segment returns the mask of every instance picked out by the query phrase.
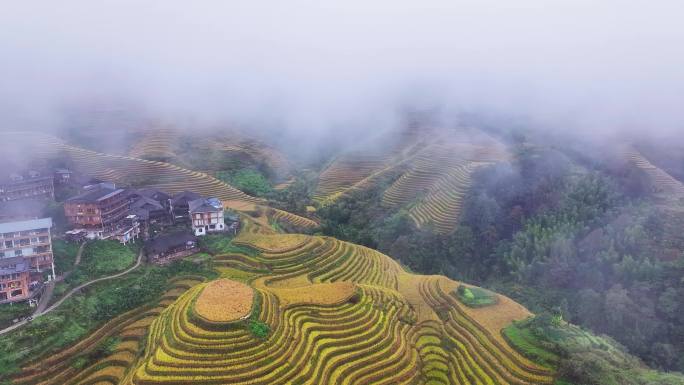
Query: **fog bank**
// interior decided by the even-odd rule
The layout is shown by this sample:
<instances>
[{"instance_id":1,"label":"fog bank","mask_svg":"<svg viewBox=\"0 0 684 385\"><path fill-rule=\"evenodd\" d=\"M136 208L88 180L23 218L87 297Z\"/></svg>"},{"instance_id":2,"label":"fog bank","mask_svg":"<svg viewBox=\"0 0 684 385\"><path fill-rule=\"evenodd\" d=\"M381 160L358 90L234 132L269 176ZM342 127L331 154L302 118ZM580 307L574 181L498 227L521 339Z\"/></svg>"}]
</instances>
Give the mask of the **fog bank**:
<instances>
[{"instance_id":1,"label":"fog bank","mask_svg":"<svg viewBox=\"0 0 684 385\"><path fill-rule=\"evenodd\" d=\"M513 2L490 0L360 1L328 2L306 1L186 1L74 0L51 4L37 1L4 2L0 18L0 130L64 127L67 112L87 108L123 108L148 117L183 125L237 124L268 131L310 138L343 133L353 136L395 127L403 108L432 108L450 118L462 112L521 116L542 128L608 135L629 131L671 133L683 131L684 53L682 48L684 3L677 0L590 1L586 0L524 0Z\"/></svg>"}]
</instances>

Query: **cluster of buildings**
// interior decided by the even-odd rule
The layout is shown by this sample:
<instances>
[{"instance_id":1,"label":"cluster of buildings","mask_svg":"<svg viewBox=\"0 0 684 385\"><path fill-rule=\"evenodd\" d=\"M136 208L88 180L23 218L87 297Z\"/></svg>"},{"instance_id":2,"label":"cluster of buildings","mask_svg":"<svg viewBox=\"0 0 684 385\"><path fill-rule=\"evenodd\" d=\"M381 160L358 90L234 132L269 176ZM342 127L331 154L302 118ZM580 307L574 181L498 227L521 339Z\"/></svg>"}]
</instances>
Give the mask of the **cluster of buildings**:
<instances>
[{"instance_id":1,"label":"cluster of buildings","mask_svg":"<svg viewBox=\"0 0 684 385\"><path fill-rule=\"evenodd\" d=\"M140 189L119 188L113 183L80 179L65 169L57 169L52 173L42 174L36 170L0 176L0 304L29 300L38 295L44 282L56 277L51 243L53 224L52 219L44 217L46 204L54 202L56 185L68 185L81 192L64 201L64 214L70 230L64 234L67 239L78 241L90 239L113 239L125 244L138 239L145 239L145 248L150 262L162 264L198 252L197 237L216 232L230 232L237 233L239 224L237 216L225 216L222 202L215 198L208 198L186 191L173 195L152 188ZM161 229L167 227L174 229L170 233L157 235L153 229Z\"/></svg>"},{"instance_id":2,"label":"cluster of buildings","mask_svg":"<svg viewBox=\"0 0 684 385\"><path fill-rule=\"evenodd\" d=\"M223 204L218 198L205 198L193 192L184 191L172 196L156 189L128 189L118 188L110 183L100 183L86 188L84 192L65 201L64 212L68 222L73 229L67 233L71 238L82 239L115 239L124 244L140 238L147 239L151 237L150 224L159 224L164 225L182 223L189 223L195 237L214 232L237 231L237 220L232 221L227 225L225 220Z\"/></svg>"},{"instance_id":3,"label":"cluster of buildings","mask_svg":"<svg viewBox=\"0 0 684 385\"><path fill-rule=\"evenodd\" d=\"M31 298L33 289L37 288L44 280L44 273L54 277L55 273L51 243L51 232L52 222L50 218L41 218L20 221L0 223L0 303L21 301Z\"/></svg>"},{"instance_id":4,"label":"cluster of buildings","mask_svg":"<svg viewBox=\"0 0 684 385\"><path fill-rule=\"evenodd\" d=\"M9 174L0 174L0 202L31 199L43 200L44 199L54 199L54 175L50 174L43 174L36 170L27 170L22 172L13 172Z\"/></svg>"},{"instance_id":5,"label":"cluster of buildings","mask_svg":"<svg viewBox=\"0 0 684 385\"><path fill-rule=\"evenodd\" d=\"M52 219L42 217L46 202L54 200L55 175L51 174L44 174L34 169L6 174L0 174L0 303L24 301L34 297L46 279L52 279L55 275L51 241Z\"/></svg>"}]
</instances>

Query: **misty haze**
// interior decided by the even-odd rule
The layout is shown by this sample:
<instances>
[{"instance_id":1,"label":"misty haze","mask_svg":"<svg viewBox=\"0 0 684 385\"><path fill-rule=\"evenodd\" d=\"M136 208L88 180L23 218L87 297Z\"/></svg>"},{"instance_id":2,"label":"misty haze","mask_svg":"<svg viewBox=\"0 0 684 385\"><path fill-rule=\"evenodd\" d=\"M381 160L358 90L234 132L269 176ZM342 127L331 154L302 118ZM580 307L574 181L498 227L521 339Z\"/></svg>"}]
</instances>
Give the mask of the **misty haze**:
<instances>
[{"instance_id":1,"label":"misty haze","mask_svg":"<svg viewBox=\"0 0 684 385\"><path fill-rule=\"evenodd\" d=\"M683 3L676 1L502 0L290 2L69 0L54 4L29 1L3 3L0 13L0 385L306 384L509 385L684 385L684 49Z\"/></svg>"}]
</instances>

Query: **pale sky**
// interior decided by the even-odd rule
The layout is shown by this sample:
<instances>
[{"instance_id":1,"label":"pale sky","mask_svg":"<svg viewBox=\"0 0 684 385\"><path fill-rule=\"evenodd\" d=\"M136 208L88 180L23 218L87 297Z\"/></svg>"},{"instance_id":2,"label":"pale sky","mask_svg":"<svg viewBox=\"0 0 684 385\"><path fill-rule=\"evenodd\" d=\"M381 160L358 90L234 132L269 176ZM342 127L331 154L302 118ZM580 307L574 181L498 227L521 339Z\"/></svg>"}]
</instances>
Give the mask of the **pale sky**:
<instances>
[{"instance_id":1,"label":"pale sky","mask_svg":"<svg viewBox=\"0 0 684 385\"><path fill-rule=\"evenodd\" d=\"M623 130L684 131L684 0L490 0L272 1L81 0L53 1L4 1L0 11L0 129L57 125L64 108L91 102L125 101L165 120L192 118L208 122L231 121L255 125L282 125L284 129L316 134L347 127L358 129L392 124L401 105L437 106L449 112L476 111L525 116L551 129L617 132Z\"/></svg>"}]
</instances>

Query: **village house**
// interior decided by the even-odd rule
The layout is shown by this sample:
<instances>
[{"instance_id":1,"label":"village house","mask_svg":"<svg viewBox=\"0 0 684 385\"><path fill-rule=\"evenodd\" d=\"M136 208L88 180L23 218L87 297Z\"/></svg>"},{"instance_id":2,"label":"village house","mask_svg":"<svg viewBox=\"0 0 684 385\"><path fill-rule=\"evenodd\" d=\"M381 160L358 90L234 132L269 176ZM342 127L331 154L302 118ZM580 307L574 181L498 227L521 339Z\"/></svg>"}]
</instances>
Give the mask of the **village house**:
<instances>
[{"instance_id":1,"label":"village house","mask_svg":"<svg viewBox=\"0 0 684 385\"><path fill-rule=\"evenodd\" d=\"M160 201L144 196L139 196L131 205L131 209L136 215L140 214L141 219L152 222L167 222L170 216L168 211Z\"/></svg>"},{"instance_id":2,"label":"village house","mask_svg":"<svg viewBox=\"0 0 684 385\"><path fill-rule=\"evenodd\" d=\"M28 199L54 199L54 187L52 175L46 176L35 170L31 170L24 173L15 172L10 174L0 175L0 201L8 201Z\"/></svg>"},{"instance_id":3,"label":"village house","mask_svg":"<svg viewBox=\"0 0 684 385\"><path fill-rule=\"evenodd\" d=\"M55 170L54 175L54 183L59 184L69 184L72 179L72 173L69 169L59 168Z\"/></svg>"},{"instance_id":4,"label":"village house","mask_svg":"<svg viewBox=\"0 0 684 385\"><path fill-rule=\"evenodd\" d=\"M64 205L65 215L70 225L78 232L85 232L85 236L89 239L108 239L113 237L124 243L137 238L140 232L137 216L130 214L131 201L129 192L124 189L118 189L111 184L98 184L88 189L83 193L68 199Z\"/></svg>"},{"instance_id":5,"label":"village house","mask_svg":"<svg viewBox=\"0 0 684 385\"><path fill-rule=\"evenodd\" d=\"M21 301L30 298L29 284L30 284L28 264L24 258L18 257L0 260L0 304L5 303Z\"/></svg>"},{"instance_id":6,"label":"village house","mask_svg":"<svg viewBox=\"0 0 684 385\"><path fill-rule=\"evenodd\" d=\"M168 212L170 203L171 196L164 192L160 190L153 188L144 188L136 190L136 194L141 197L145 197L153 200L157 202L163 206Z\"/></svg>"},{"instance_id":7,"label":"village house","mask_svg":"<svg viewBox=\"0 0 684 385\"><path fill-rule=\"evenodd\" d=\"M52 226L52 220L48 218L26 220L0 223L0 302L12 302L24 300L31 297L31 289L43 281L43 274L47 271L51 279L55 277L54 263L53 259L50 230Z\"/></svg>"},{"instance_id":8,"label":"village house","mask_svg":"<svg viewBox=\"0 0 684 385\"><path fill-rule=\"evenodd\" d=\"M165 264L198 252L199 250L196 237L191 234L187 231L178 232L162 235L150 240L145 243L145 251L149 262L159 264Z\"/></svg>"},{"instance_id":9,"label":"village house","mask_svg":"<svg viewBox=\"0 0 684 385\"><path fill-rule=\"evenodd\" d=\"M173 221L184 221L188 219L189 209L189 202L195 200L202 198L199 194L193 192L187 191L183 191L176 194L172 197L170 199L169 209L173 217Z\"/></svg>"},{"instance_id":10,"label":"village house","mask_svg":"<svg viewBox=\"0 0 684 385\"><path fill-rule=\"evenodd\" d=\"M196 236L206 235L208 233L225 231L224 211L222 202L216 198L200 198L189 202L189 214L193 231Z\"/></svg>"}]
</instances>

